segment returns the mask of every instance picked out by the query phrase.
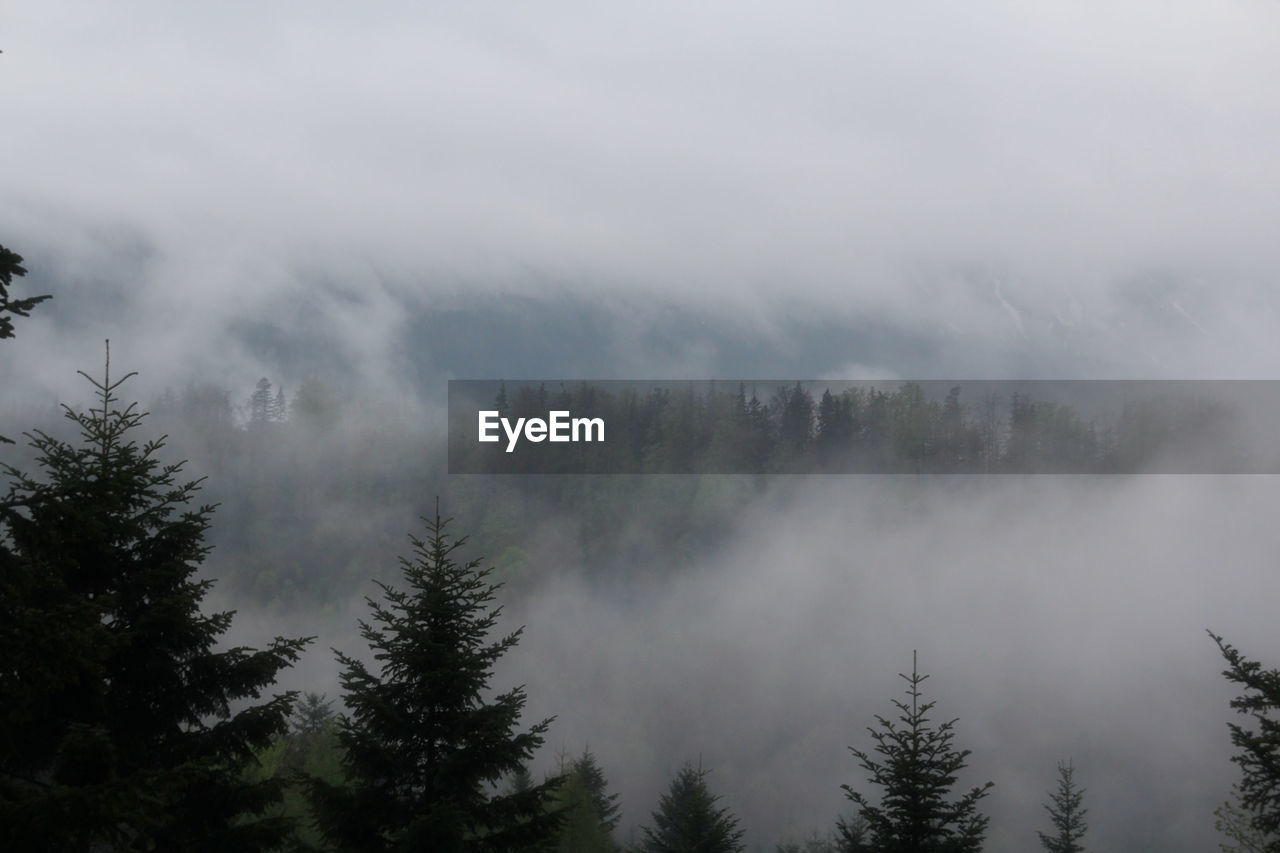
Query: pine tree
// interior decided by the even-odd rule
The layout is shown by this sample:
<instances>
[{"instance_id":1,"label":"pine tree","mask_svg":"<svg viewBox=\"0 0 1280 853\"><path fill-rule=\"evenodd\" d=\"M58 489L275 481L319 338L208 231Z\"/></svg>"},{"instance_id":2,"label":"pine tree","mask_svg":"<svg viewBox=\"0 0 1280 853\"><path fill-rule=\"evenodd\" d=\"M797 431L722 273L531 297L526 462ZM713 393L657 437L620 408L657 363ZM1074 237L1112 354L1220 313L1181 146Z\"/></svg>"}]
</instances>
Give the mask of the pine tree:
<instances>
[{"instance_id":1,"label":"pine tree","mask_svg":"<svg viewBox=\"0 0 1280 853\"><path fill-rule=\"evenodd\" d=\"M508 785L508 793L523 793L533 788L535 784L532 775L529 771L526 766L522 765L511 773Z\"/></svg>"},{"instance_id":2,"label":"pine tree","mask_svg":"<svg viewBox=\"0 0 1280 853\"><path fill-rule=\"evenodd\" d=\"M617 794L609 794L603 772L587 747L578 758L570 760L565 754L561 753L559 772L563 781L556 798L556 805L564 813L564 823L559 832L556 848L557 853L614 853L619 849L611 836L620 818Z\"/></svg>"},{"instance_id":3,"label":"pine tree","mask_svg":"<svg viewBox=\"0 0 1280 853\"><path fill-rule=\"evenodd\" d=\"M254 391L248 400L248 418L250 425L258 425L267 423L273 420L273 398L271 392L271 383L266 377L262 377L257 383Z\"/></svg>"},{"instance_id":4,"label":"pine tree","mask_svg":"<svg viewBox=\"0 0 1280 853\"><path fill-rule=\"evenodd\" d=\"M289 410L283 388L281 386L277 391L269 407L269 420L280 423L287 421Z\"/></svg>"},{"instance_id":5,"label":"pine tree","mask_svg":"<svg viewBox=\"0 0 1280 853\"><path fill-rule=\"evenodd\" d=\"M8 293L14 278L25 276L27 271L23 264L22 256L0 245L0 339L14 337L12 316L28 317L32 308L51 297L46 295L13 300Z\"/></svg>"},{"instance_id":6,"label":"pine tree","mask_svg":"<svg viewBox=\"0 0 1280 853\"><path fill-rule=\"evenodd\" d=\"M865 822L869 839L864 849L878 853L918 853L980 851L989 819L976 810L979 802L994 784L989 782L950 800L957 774L966 764L970 751L953 748L955 718L932 728L929 714L937 703L921 701L921 683L929 677L918 673L914 652L912 675L899 674L909 685L906 692L911 701L893 700L900 714L897 722L877 715L878 728L868 728L882 761L863 751L849 747L874 785L882 789L880 805L873 805L863 794L844 784L846 796L858 806L858 816Z\"/></svg>"},{"instance_id":7,"label":"pine tree","mask_svg":"<svg viewBox=\"0 0 1280 853\"><path fill-rule=\"evenodd\" d=\"M1074 768L1070 762L1064 764L1060 762L1058 766L1059 779L1057 791L1050 793L1050 803L1043 804L1050 815L1054 828L1054 834L1038 833L1041 845L1051 853L1084 853L1085 848L1080 842L1087 830L1084 820L1088 810L1081 807L1084 791L1073 782Z\"/></svg>"},{"instance_id":8,"label":"pine tree","mask_svg":"<svg viewBox=\"0 0 1280 853\"><path fill-rule=\"evenodd\" d=\"M585 789L589 793L600 822L604 826L607 833L613 833L621 819L620 808L618 804L619 794L615 793L611 794L607 793L608 787L603 772L590 749L586 747L581 755L570 765L570 773L580 779Z\"/></svg>"},{"instance_id":9,"label":"pine tree","mask_svg":"<svg viewBox=\"0 0 1280 853\"><path fill-rule=\"evenodd\" d=\"M563 782L558 789L555 801L556 808L565 815L554 849L557 853L616 853L617 849L608 828L602 820L591 791L583 777L573 771L570 765L563 768Z\"/></svg>"},{"instance_id":10,"label":"pine tree","mask_svg":"<svg viewBox=\"0 0 1280 853\"><path fill-rule=\"evenodd\" d=\"M28 317L32 308L51 297L46 295L13 300L8 293L14 278L25 276L27 271L23 264L22 256L0 245L0 340L14 337L12 316ZM0 444L9 444L13 441L0 434Z\"/></svg>"},{"instance_id":11,"label":"pine tree","mask_svg":"<svg viewBox=\"0 0 1280 853\"><path fill-rule=\"evenodd\" d=\"M1238 784L1232 784L1231 797L1214 810L1215 828L1229 840L1219 844L1219 849L1224 853L1264 853L1275 850L1280 837L1273 833L1262 833L1253 826L1252 817L1240 807L1240 792Z\"/></svg>"},{"instance_id":12,"label":"pine tree","mask_svg":"<svg viewBox=\"0 0 1280 853\"><path fill-rule=\"evenodd\" d=\"M686 763L675 777L668 792L661 796L658 809L652 813L653 827L642 827L643 837L639 850L643 853L736 853L745 849L742 841L743 831L738 828L738 822L727 807L716 807L720 798L711 794L704 780L708 772Z\"/></svg>"},{"instance_id":13,"label":"pine tree","mask_svg":"<svg viewBox=\"0 0 1280 853\"><path fill-rule=\"evenodd\" d=\"M189 507L200 482L178 482L181 465L160 463L161 440L139 444L132 438L144 417L133 404L119 409L115 393L126 379L112 380L108 368L101 382L88 378L97 392L99 408L65 414L80 429L79 443L67 443L40 431L28 435L44 475L38 480L5 465L11 483L0 544L0 775L0 819L9 849L250 850L272 847L289 831L288 821L255 817L280 798L280 783L245 781L242 771L287 724L293 693L231 712L272 685L278 672L296 660L307 640L278 638L263 652L241 647L215 651L231 624L232 613L201 614L199 605L213 582L196 578L213 507Z\"/></svg>"},{"instance_id":14,"label":"pine tree","mask_svg":"<svg viewBox=\"0 0 1280 853\"><path fill-rule=\"evenodd\" d=\"M510 851L545 849L553 845L561 816L548 808L559 777L519 792L493 794L493 786L522 768L542 742L551 720L544 720L522 733L515 731L527 697L522 686L486 699L494 663L517 644L523 629L491 640L501 608L491 606L498 586L487 581L490 570L476 560L460 564L452 556L467 540L449 536L437 509L424 540L411 536L413 558L400 560L407 591L379 583L384 601L367 598L373 621L358 623L378 665L374 671L352 656L338 653L347 712L339 718L339 740L345 751L346 787L332 786L317 780L312 786L312 800L325 836L344 850Z\"/></svg>"},{"instance_id":15,"label":"pine tree","mask_svg":"<svg viewBox=\"0 0 1280 853\"><path fill-rule=\"evenodd\" d=\"M1246 692L1229 703L1240 714L1249 716L1254 725L1249 728L1233 723L1229 725L1232 744L1240 750L1231 760L1241 768L1242 777L1238 785L1239 809L1249 817L1249 824L1259 838L1267 839L1265 850L1269 853L1280 851L1280 759L1280 669L1264 669L1259 662L1247 659L1221 637L1209 632L1229 665L1223 674L1229 681L1243 686Z\"/></svg>"}]
</instances>

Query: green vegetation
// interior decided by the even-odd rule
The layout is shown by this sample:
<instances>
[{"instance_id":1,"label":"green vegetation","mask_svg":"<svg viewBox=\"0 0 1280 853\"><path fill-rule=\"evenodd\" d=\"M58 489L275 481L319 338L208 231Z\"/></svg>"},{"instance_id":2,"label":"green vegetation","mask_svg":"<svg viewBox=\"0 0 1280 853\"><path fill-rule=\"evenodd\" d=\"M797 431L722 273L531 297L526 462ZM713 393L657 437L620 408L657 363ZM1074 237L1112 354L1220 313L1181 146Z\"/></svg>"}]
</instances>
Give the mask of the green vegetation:
<instances>
[{"instance_id":1,"label":"green vegetation","mask_svg":"<svg viewBox=\"0 0 1280 853\"><path fill-rule=\"evenodd\" d=\"M249 850L273 848L289 831L286 821L258 816L282 797L277 780L248 780L242 771L285 725L295 696L284 692L263 704L252 704L299 655L308 640L278 638L262 652L242 647L218 650L219 641L231 625L232 613L203 614L199 606L213 582L195 577L208 549L202 542L214 508L190 506L200 481L179 482L180 465L160 462L161 442L138 443L132 439L143 417L133 406L118 407L115 392L128 377L112 380L108 370L101 381L91 379L100 406L87 412L65 411L81 434L74 444L37 431L29 437L39 457L40 480L5 465L11 481L0 547L0 824L6 827L10 849Z\"/></svg>"},{"instance_id":2,"label":"green vegetation","mask_svg":"<svg viewBox=\"0 0 1280 853\"><path fill-rule=\"evenodd\" d=\"M735 853L745 849L737 820L728 807L718 806L720 797L712 795L706 783L708 772L687 762L676 775L668 791L662 795L657 809L652 813L652 826L643 827L644 838L639 848L640 853Z\"/></svg>"},{"instance_id":3,"label":"green vegetation","mask_svg":"<svg viewBox=\"0 0 1280 853\"><path fill-rule=\"evenodd\" d=\"M1087 825L1084 820L1088 810L1082 807L1084 791L1073 780L1074 768L1070 762L1064 763L1059 762L1058 767L1059 779L1057 789L1050 794L1050 802L1045 804L1053 825L1053 832L1048 834L1042 832L1038 833L1042 846L1051 853L1084 853L1085 849L1080 842L1087 831Z\"/></svg>"},{"instance_id":4,"label":"green vegetation","mask_svg":"<svg viewBox=\"0 0 1280 853\"><path fill-rule=\"evenodd\" d=\"M908 684L909 702L892 700L900 715L897 721L877 715L877 728L869 728L879 759L860 749L850 748L873 785L881 790L878 805L849 785L843 786L849 799L858 807L858 816L865 825L865 833L846 830L843 836L851 849L888 853L944 853L981 850L989 819L976 809L993 785L990 781L952 798L958 772L965 767L970 751L953 748L955 719L932 725L929 715L937 703L921 701L921 685L929 676L919 674L914 653L912 675L900 674Z\"/></svg>"},{"instance_id":5,"label":"green vegetation","mask_svg":"<svg viewBox=\"0 0 1280 853\"><path fill-rule=\"evenodd\" d=\"M1223 674L1229 681L1242 687L1243 694L1231 700L1230 707L1248 719L1249 725L1229 724L1232 745L1239 751L1231 758L1241 769L1241 778L1234 791L1235 804L1228 802L1218 809L1219 826L1238 846L1231 849L1260 850L1270 853L1280 852L1280 669L1266 669L1260 662L1248 659L1221 637L1209 632L1229 666Z\"/></svg>"},{"instance_id":6,"label":"green vegetation","mask_svg":"<svg viewBox=\"0 0 1280 853\"><path fill-rule=\"evenodd\" d=\"M325 838L343 850L521 851L550 847L562 815L547 808L560 779L501 795L490 792L493 785L523 767L539 747L551 720L542 720L523 733L516 730L526 698L521 686L487 698L493 665L519 641L520 629L490 641L500 611L492 605L496 589L478 560L459 563L452 556L466 541L448 536L448 522L437 514L427 524L426 539L411 538L414 556L400 560L405 590L381 584L384 602L367 599L373 622L360 622L361 633L378 664L375 671L353 656L338 652L347 713L339 716L338 739L344 752L345 783L337 785L316 779L310 784L314 810Z\"/></svg>"}]
</instances>

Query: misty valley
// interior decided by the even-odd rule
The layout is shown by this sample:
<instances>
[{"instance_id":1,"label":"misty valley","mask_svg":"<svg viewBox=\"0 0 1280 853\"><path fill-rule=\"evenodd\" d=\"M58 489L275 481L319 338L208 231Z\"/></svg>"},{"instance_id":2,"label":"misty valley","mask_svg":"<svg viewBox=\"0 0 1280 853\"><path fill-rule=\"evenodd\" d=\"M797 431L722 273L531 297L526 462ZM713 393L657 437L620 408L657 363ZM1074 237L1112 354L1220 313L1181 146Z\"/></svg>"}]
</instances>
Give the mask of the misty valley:
<instances>
[{"instance_id":1,"label":"misty valley","mask_svg":"<svg viewBox=\"0 0 1280 853\"><path fill-rule=\"evenodd\" d=\"M1093 3L195 3L13 0L0 33L0 853L478 852L741 853L1280 853L1280 285L1280 2Z\"/></svg>"},{"instance_id":2,"label":"misty valley","mask_svg":"<svg viewBox=\"0 0 1280 853\"><path fill-rule=\"evenodd\" d=\"M821 475L834 423L893 448L984 446L958 394L930 403L915 386L815 400L797 384L762 401L740 389L636 398L631 422L609 420L614 436L647 422L641 464L696 466L690 436L726 433L708 419L719 406L765 454L821 451L811 476L741 475L447 475L443 438L372 400L309 379L290 396L264 378L247 396L196 381L131 408L126 381L104 372L74 417L3 429L29 441L7 447L5 756L1 822L22 849L319 849L773 850L802 853L844 850L1181 849L1172 839L1226 837L1251 850L1275 842L1253 819L1271 813L1259 764L1233 780L1230 756L1273 743L1276 673L1244 655L1266 639L1231 632L1241 607L1268 610L1266 593L1239 600L1230 575L1213 577L1227 549L1276 538L1266 515L1267 477ZM1008 472L1018 448L1100 447L1079 417L1017 398L987 412L991 458ZM1165 784L1189 764L1204 778L1198 787ZM1255 721L1231 734L1232 702Z\"/></svg>"}]
</instances>

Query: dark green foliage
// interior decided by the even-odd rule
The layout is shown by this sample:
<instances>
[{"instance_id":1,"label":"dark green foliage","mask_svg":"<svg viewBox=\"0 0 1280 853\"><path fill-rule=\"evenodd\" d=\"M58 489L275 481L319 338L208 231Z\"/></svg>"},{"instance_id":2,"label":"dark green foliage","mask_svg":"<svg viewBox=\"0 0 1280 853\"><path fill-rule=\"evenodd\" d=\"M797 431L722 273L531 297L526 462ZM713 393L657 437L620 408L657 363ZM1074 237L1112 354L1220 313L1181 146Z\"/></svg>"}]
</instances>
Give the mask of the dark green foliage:
<instances>
[{"instance_id":1,"label":"dark green foliage","mask_svg":"<svg viewBox=\"0 0 1280 853\"><path fill-rule=\"evenodd\" d=\"M0 245L0 340L14 337L12 316L26 317L35 306L51 297L47 295L17 299L10 298L9 291L14 278L26 275L27 271L22 265L23 261L22 256ZM0 444L8 444L13 442L0 434Z\"/></svg>"},{"instance_id":2,"label":"dark green foliage","mask_svg":"<svg viewBox=\"0 0 1280 853\"><path fill-rule=\"evenodd\" d=\"M1229 665L1223 674L1231 682L1244 688L1244 694L1231 700L1230 706L1240 714L1248 716L1253 725L1248 727L1233 723L1229 724L1232 744L1240 751L1231 758L1241 769L1242 777L1238 785L1239 807L1258 836L1267 839L1264 849L1270 853L1280 850L1280 714L1280 669L1264 669L1259 662L1247 659L1221 637L1209 632Z\"/></svg>"},{"instance_id":3,"label":"dark green foliage","mask_svg":"<svg viewBox=\"0 0 1280 853\"><path fill-rule=\"evenodd\" d=\"M286 766L291 770L304 770L307 763L326 741L330 740L336 729L336 716L331 707L332 701L326 701L323 695L307 691L296 705L293 712L285 757Z\"/></svg>"},{"instance_id":4,"label":"dark green foliage","mask_svg":"<svg viewBox=\"0 0 1280 853\"><path fill-rule=\"evenodd\" d=\"M579 757L570 764L569 769L571 775L579 778L590 796L601 823L610 834L615 830L621 818L618 802L619 797L617 793L610 794L603 772L588 746Z\"/></svg>"},{"instance_id":5,"label":"dark green foliage","mask_svg":"<svg viewBox=\"0 0 1280 853\"><path fill-rule=\"evenodd\" d=\"M1050 802L1045 804L1045 809L1049 812L1054 829L1052 834L1038 832L1041 844L1044 848L1052 853L1084 853L1085 848L1079 843L1088 829L1084 819L1088 810L1081 807L1084 791L1073 782L1074 767L1069 762L1065 764L1059 762L1058 767L1059 778L1057 790L1050 794Z\"/></svg>"},{"instance_id":6,"label":"dark green foliage","mask_svg":"<svg viewBox=\"0 0 1280 853\"><path fill-rule=\"evenodd\" d=\"M0 245L0 339L10 338L14 336L12 316L28 317L31 309L51 297L47 295L17 299L10 296L9 291L14 278L25 276L28 271L22 266L23 260L22 256Z\"/></svg>"},{"instance_id":7,"label":"dark green foliage","mask_svg":"<svg viewBox=\"0 0 1280 853\"><path fill-rule=\"evenodd\" d=\"M79 443L67 443L39 431L29 436L43 473L39 480L5 465L12 480L0 548L0 823L7 830L8 849L247 850L271 848L289 831L287 821L256 817L280 798L278 783L245 781L243 772L259 749L285 730L294 694L287 693L232 713L274 683L278 672L295 661L307 641L278 638L263 652L241 647L214 651L231 623L232 613L201 614L200 603L213 582L195 578L207 550L203 542L213 507L189 507L199 482L178 482L181 465L160 463L161 441L139 444L131 438L143 418L133 405L120 409L114 393L128 377L112 382L108 371L101 382L92 380L101 408L65 414L80 429Z\"/></svg>"},{"instance_id":8,"label":"dark green foliage","mask_svg":"<svg viewBox=\"0 0 1280 853\"><path fill-rule=\"evenodd\" d=\"M559 853L615 853L618 849L611 836L609 827L602 821L591 791L583 777L567 768L554 802L556 810L563 814L563 820L554 849Z\"/></svg>"},{"instance_id":9,"label":"dark green foliage","mask_svg":"<svg viewBox=\"0 0 1280 853\"><path fill-rule=\"evenodd\" d=\"M277 737L270 746L255 753L256 764L247 771L246 778L251 781L270 779L279 781L284 786L282 802L269 813L281 817L294 825L293 833L284 846L290 850L324 849L323 840L315 826L315 819L306 796L311 779L318 779L335 786L343 784L344 780L341 764L342 753L337 740L337 719L328 702L319 694L307 691L295 707L288 734Z\"/></svg>"},{"instance_id":10,"label":"dark green foliage","mask_svg":"<svg viewBox=\"0 0 1280 853\"><path fill-rule=\"evenodd\" d=\"M639 847L640 853L732 853L746 849L741 841L744 832L738 828L738 822L727 807L718 807L719 797L711 794L705 780L708 771L697 769L687 762L677 774L668 791L661 797L658 809L652 813L653 826L641 828L644 837Z\"/></svg>"},{"instance_id":11,"label":"dark green foliage","mask_svg":"<svg viewBox=\"0 0 1280 853\"><path fill-rule=\"evenodd\" d=\"M971 751L953 749L955 719L932 726L929 715L936 703L921 701L920 684L929 677L918 673L914 653L912 675L900 675L908 683L909 702L894 699L893 703L900 713L897 722L877 715L878 728L869 728L879 759L863 751L850 747L872 784L882 790L878 806L848 785L843 786L848 798L858 806L858 816L865 822L867 841L860 849L882 853L916 853L980 851L989 819L976 809L994 783L989 782L952 799L952 791Z\"/></svg>"},{"instance_id":12,"label":"dark green foliage","mask_svg":"<svg viewBox=\"0 0 1280 853\"><path fill-rule=\"evenodd\" d=\"M563 781L556 798L557 808L564 813L564 823L560 831L556 849L560 853L614 853L618 848L613 839L612 834L620 819L619 794L609 794L603 772L588 747L578 758L571 760L561 757L560 771Z\"/></svg>"},{"instance_id":13,"label":"dark green foliage","mask_svg":"<svg viewBox=\"0 0 1280 853\"><path fill-rule=\"evenodd\" d=\"M354 657L338 652L348 713L339 718L339 740L345 751L346 786L334 786L318 780L312 784L312 803L325 837L343 850L509 851L551 849L562 816L547 809L560 778L520 791L494 795L492 787L523 767L541 743L551 720L544 720L523 733L515 731L527 697L521 687L487 698L494 663L516 644L522 629L491 640L501 608L492 606L496 589L478 560L458 564L452 555L466 540L450 538L439 514L427 522L427 539L412 538L413 558L400 560L405 591L380 583L384 601L367 600L374 618L359 625L377 663L373 670Z\"/></svg>"},{"instance_id":14,"label":"dark green foliage","mask_svg":"<svg viewBox=\"0 0 1280 853\"><path fill-rule=\"evenodd\" d=\"M1239 806L1240 794L1238 783L1231 787L1231 797L1214 810L1216 829L1227 838L1227 842L1219 843L1219 849L1224 853L1268 853L1280 839L1275 833L1262 833L1252 825L1252 817Z\"/></svg>"}]
</instances>

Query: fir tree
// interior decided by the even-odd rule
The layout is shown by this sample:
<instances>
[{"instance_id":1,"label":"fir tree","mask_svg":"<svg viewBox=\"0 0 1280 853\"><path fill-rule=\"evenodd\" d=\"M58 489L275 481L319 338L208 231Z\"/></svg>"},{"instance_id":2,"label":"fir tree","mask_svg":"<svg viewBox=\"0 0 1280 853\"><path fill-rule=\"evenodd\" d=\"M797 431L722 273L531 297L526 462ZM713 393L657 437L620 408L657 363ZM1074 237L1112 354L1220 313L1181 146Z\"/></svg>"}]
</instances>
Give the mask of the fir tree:
<instances>
[{"instance_id":1,"label":"fir tree","mask_svg":"<svg viewBox=\"0 0 1280 853\"><path fill-rule=\"evenodd\" d=\"M293 693L231 712L272 685L278 672L296 660L307 640L278 638L263 652L240 647L214 651L231 623L232 613L201 614L199 605L213 582L195 578L207 550L203 542L213 507L190 508L200 481L180 482L181 465L160 463L161 440L139 444L132 438L143 418L134 405L119 409L115 392L128 377L112 381L108 368L101 382L91 379L100 408L65 414L80 430L79 443L66 443L40 431L29 435L44 474L40 481L5 465L11 484L0 547L0 809L8 849L251 850L272 847L288 832L288 821L256 817L280 798L280 783L245 781L242 771L287 725Z\"/></svg>"},{"instance_id":2,"label":"fir tree","mask_svg":"<svg viewBox=\"0 0 1280 853\"><path fill-rule=\"evenodd\" d=\"M13 300L8 293L14 278L25 276L27 271L23 264L22 256L0 245L0 340L14 337L12 316L28 317L32 308L51 297L46 295ZM10 439L0 434L0 444L13 443Z\"/></svg>"},{"instance_id":3,"label":"fir tree","mask_svg":"<svg viewBox=\"0 0 1280 853\"><path fill-rule=\"evenodd\" d=\"M1059 779L1057 790L1050 794L1050 802L1043 805L1050 815L1054 828L1053 834L1038 832L1041 845L1051 853L1084 853L1085 848L1080 842L1088 828L1084 821L1087 810L1081 807L1084 791L1073 782L1074 768L1070 762L1064 764L1060 762L1058 766Z\"/></svg>"},{"instance_id":4,"label":"fir tree","mask_svg":"<svg viewBox=\"0 0 1280 853\"><path fill-rule=\"evenodd\" d=\"M269 420L281 423L287 421L289 409L282 386L277 391L269 407Z\"/></svg>"},{"instance_id":5,"label":"fir tree","mask_svg":"<svg viewBox=\"0 0 1280 853\"><path fill-rule=\"evenodd\" d=\"M858 806L858 816L865 821L868 839L864 849L878 853L916 853L980 851L989 818L977 812L977 805L993 785L990 781L951 800L951 792L970 752L953 748L955 719L931 727L930 713L937 703L921 701L921 683L929 677L918 673L914 652L912 675L899 674L909 685L906 692L911 701L893 700L900 714L897 722L877 715L878 728L868 728L880 759L873 758L869 753L850 747L873 784L882 790L879 806L871 803L864 795L847 785L842 786L848 798Z\"/></svg>"},{"instance_id":6,"label":"fir tree","mask_svg":"<svg viewBox=\"0 0 1280 853\"><path fill-rule=\"evenodd\" d=\"M619 794L615 793L611 794L607 793L608 787L603 772L590 749L586 747L581 755L570 765L570 774L580 779L585 789L589 794L601 824L607 833L613 833L621 819L620 808L618 804Z\"/></svg>"},{"instance_id":7,"label":"fir tree","mask_svg":"<svg viewBox=\"0 0 1280 853\"><path fill-rule=\"evenodd\" d=\"M558 810L563 813L564 818L554 850L558 853L613 853L617 850L607 826L601 819L600 813L586 781L583 776L573 771L571 765L563 769L563 782L559 787L555 801Z\"/></svg>"},{"instance_id":8,"label":"fir tree","mask_svg":"<svg viewBox=\"0 0 1280 853\"><path fill-rule=\"evenodd\" d=\"M1232 784L1231 797L1214 810L1215 828L1229 840L1219 844L1219 849L1224 853L1264 853L1276 849L1275 845L1280 842L1280 838L1274 833L1262 833L1253 826L1252 817L1240 807L1240 792L1238 784Z\"/></svg>"},{"instance_id":9,"label":"fir tree","mask_svg":"<svg viewBox=\"0 0 1280 853\"><path fill-rule=\"evenodd\" d=\"M1264 669L1259 662L1247 659L1221 637L1209 632L1229 665L1223 673L1228 680L1245 688L1245 694L1231 700L1230 706L1240 714L1249 716L1254 726L1246 727L1235 723L1229 724L1232 744L1241 751L1231 758L1241 769L1242 777L1238 785L1239 809L1246 814L1257 837L1267 839L1265 849L1270 853L1280 851L1280 718L1280 669Z\"/></svg>"},{"instance_id":10,"label":"fir tree","mask_svg":"<svg viewBox=\"0 0 1280 853\"><path fill-rule=\"evenodd\" d=\"M0 245L0 339L14 337L12 317L27 317L32 308L51 297L47 295L17 299L10 298L9 289L13 283L14 278L25 276L27 271L23 264L22 256Z\"/></svg>"},{"instance_id":11,"label":"fir tree","mask_svg":"<svg viewBox=\"0 0 1280 853\"><path fill-rule=\"evenodd\" d=\"M254 391L249 399L248 416L250 425L255 425L267 423L273 420L273 412L274 406L270 382L266 377L262 377L257 383Z\"/></svg>"},{"instance_id":12,"label":"fir tree","mask_svg":"<svg viewBox=\"0 0 1280 853\"><path fill-rule=\"evenodd\" d=\"M458 564L452 554L467 541L450 537L437 510L424 540L411 536L413 558L400 560L407 591L379 583L384 601L368 599L373 621L358 623L378 665L374 671L354 657L338 652L348 713L339 718L339 740L345 751L346 787L315 781L311 797L324 835L344 850L514 851L544 849L553 845L561 816L547 808L560 778L506 795L492 793L494 785L521 769L540 745L551 720L544 720L522 733L515 731L527 697L522 686L486 699L494 663L516 644L523 629L491 640L501 608L492 606L496 587L478 560Z\"/></svg>"},{"instance_id":13,"label":"fir tree","mask_svg":"<svg viewBox=\"0 0 1280 853\"><path fill-rule=\"evenodd\" d=\"M560 831L556 849L558 853L614 853L619 849L611 836L620 818L617 794L609 794L603 772L588 747L578 758L571 760L565 754L561 753L559 771L563 781L556 798L556 804L564 815L564 823Z\"/></svg>"},{"instance_id":14,"label":"fir tree","mask_svg":"<svg viewBox=\"0 0 1280 853\"><path fill-rule=\"evenodd\" d=\"M643 853L736 853L745 849L742 841L743 831L738 828L737 818L725 807L717 807L719 797L711 794L705 782L707 772L686 763L675 777L668 792L662 795L658 809L652 813L653 827L642 827L644 837L639 849Z\"/></svg>"},{"instance_id":15,"label":"fir tree","mask_svg":"<svg viewBox=\"0 0 1280 853\"><path fill-rule=\"evenodd\" d=\"M508 793L522 793L534 788L534 781L532 775L528 770L527 767L522 765L511 774L508 784Z\"/></svg>"}]
</instances>

